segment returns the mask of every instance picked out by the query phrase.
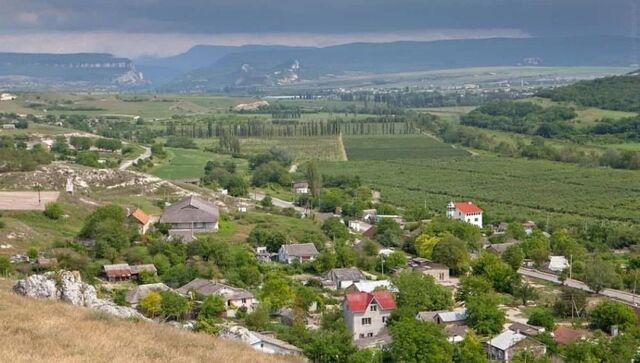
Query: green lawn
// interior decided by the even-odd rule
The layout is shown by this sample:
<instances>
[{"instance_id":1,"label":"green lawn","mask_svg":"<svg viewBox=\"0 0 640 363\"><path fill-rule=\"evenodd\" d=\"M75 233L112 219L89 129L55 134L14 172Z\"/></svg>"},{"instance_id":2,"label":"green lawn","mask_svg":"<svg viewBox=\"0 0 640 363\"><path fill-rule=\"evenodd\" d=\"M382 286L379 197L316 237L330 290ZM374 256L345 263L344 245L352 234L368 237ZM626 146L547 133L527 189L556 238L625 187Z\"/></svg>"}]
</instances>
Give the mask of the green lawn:
<instances>
[{"instance_id":1,"label":"green lawn","mask_svg":"<svg viewBox=\"0 0 640 363\"><path fill-rule=\"evenodd\" d=\"M167 159L159 165L155 167L151 170L151 174L166 179L184 179L199 178L204 175L204 167L209 160L227 160L232 158L229 156L208 152L198 149L188 149L166 148L168 155ZM236 162L242 162L238 160Z\"/></svg>"}]
</instances>

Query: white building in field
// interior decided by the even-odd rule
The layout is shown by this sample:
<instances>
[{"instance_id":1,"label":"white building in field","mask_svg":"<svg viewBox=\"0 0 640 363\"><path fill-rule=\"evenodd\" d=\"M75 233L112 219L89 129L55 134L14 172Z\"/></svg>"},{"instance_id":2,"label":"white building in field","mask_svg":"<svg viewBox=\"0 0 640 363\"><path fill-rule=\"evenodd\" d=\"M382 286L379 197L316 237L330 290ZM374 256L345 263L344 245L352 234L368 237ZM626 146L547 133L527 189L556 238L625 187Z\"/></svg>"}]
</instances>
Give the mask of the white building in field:
<instances>
[{"instance_id":1,"label":"white building in field","mask_svg":"<svg viewBox=\"0 0 640 363\"><path fill-rule=\"evenodd\" d=\"M447 217L454 219L463 221L481 228L483 227L483 222L482 218L483 214L483 210L471 202L465 201L463 202L450 202L447 207Z\"/></svg>"}]
</instances>

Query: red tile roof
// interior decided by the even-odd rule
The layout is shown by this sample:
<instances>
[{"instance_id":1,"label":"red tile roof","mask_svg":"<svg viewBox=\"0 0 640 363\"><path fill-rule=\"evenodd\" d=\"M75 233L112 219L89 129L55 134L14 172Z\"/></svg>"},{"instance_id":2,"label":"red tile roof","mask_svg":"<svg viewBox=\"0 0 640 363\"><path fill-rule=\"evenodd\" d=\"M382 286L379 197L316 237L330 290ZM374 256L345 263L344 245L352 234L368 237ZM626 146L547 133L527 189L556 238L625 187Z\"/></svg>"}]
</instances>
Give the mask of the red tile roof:
<instances>
[{"instance_id":1,"label":"red tile roof","mask_svg":"<svg viewBox=\"0 0 640 363\"><path fill-rule=\"evenodd\" d=\"M567 345L586 336L586 332L569 328L568 327L560 326L554 332L554 340L558 343L562 345Z\"/></svg>"},{"instance_id":2,"label":"red tile roof","mask_svg":"<svg viewBox=\"0 0 640 363\"><path fill-rule=\"evenodd\" d=\"M135 209L130 215L142 224L145 225L150 221L150 217L140 209Z\"/></svg>"},{"instance_id":3,"label":"red tile roof","mask_svg":"<svg viewBox=\"0 0 640 363\"><path fill-rule=\"evenodd\" d=\"M457 209L463 213L467 214L472 213L481 213L484 211L471 202L457 202L459 203L455 203L455 205L456 209Z\"/></svg>"},{"instance_id":4,"label":"red tile roof","mask_svg":"<svg viewBox=\"0 0 640 363\"><path fill-rule=\"evenodd\" d=\"M396 308L395 300L392 293L385 291L375 291L371 293L362 292L358 293L351 293L346 295L346 302L348 305L350 310L354 312L364 312L374 299L383 310L391 310Z\"/></svg>"}]
</instances>

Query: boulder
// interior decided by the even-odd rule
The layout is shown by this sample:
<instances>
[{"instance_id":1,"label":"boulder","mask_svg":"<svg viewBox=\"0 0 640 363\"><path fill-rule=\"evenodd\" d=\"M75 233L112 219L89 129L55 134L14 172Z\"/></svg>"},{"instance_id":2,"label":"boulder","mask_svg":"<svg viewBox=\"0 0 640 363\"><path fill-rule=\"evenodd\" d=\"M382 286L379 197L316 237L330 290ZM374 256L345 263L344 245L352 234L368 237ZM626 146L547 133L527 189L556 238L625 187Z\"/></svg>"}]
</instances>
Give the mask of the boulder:
<instances>
[{"instance_id":1,"label":"boulder","mask_svg":"<svg viewBox=\"0 0 640 363\"><path fill-rule=\"evenodd\" d=\"M80 275L77 271L72 272L68 271L60 271L58 272L49 272L38 275L33 275L18 281L14 287L14 291L21 295L33 298L52 300L61 300L72 305L86 307L112 315L121 318L135 318L145 320L149 320L136 310L129 307L119 306L108 300L98 299L95 287L83 282Z\"/></svg>"}]
</instances>

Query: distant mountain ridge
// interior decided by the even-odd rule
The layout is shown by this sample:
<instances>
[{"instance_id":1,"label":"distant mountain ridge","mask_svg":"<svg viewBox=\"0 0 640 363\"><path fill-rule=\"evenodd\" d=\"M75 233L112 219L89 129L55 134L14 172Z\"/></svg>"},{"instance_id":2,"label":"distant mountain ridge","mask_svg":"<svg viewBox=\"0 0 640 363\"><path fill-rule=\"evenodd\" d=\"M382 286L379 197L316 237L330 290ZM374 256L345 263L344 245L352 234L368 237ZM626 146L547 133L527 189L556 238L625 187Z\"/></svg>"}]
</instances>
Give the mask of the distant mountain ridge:
<instances>
[{"instance_id":1,"label":"distant mountain ridge","mask_svg":"<svg viewBox=\"0 0 640 363\"><path fill-rule=\"evenodd\" d=\"M250 67L257 82L253 84L241 82L245 87L268 85L259 80L266 79L284 65L299 62L298 80L310 80L352 72L385 73L473 67L498 66L628 66L633 58L633 43L637 41L631 38L611 36L595 36L591 37L539 38L504 38L419 42L355 43L321 48L305 47L263 47L256 49L238 47L234 52L225 48L226 53L209 66L190 71L163 88L178 90L190 90L217 91L227 87L237 86L239 72L244 68ZM172 59L180 59L181 55Z\"/></svg>"},{"instance_id":2,"label":"distant mountain ridge","mask_svg":"<svg viewBox=\"0 0 640 363\"><path fill-rule=\"evenodd\" d=\"M144 84L144 79L142 74L136 70L134 64L130 59L117 57L103 53L48 54L16 53L0 53L0 88L16 89L59 88L77 88L81 89L135 87Z\"/></svg>"}]
</instances>

